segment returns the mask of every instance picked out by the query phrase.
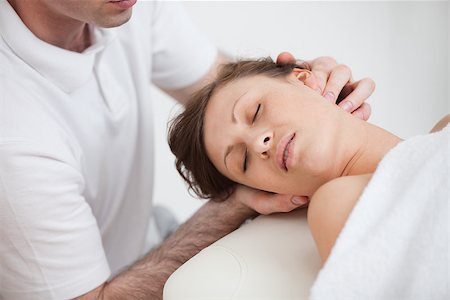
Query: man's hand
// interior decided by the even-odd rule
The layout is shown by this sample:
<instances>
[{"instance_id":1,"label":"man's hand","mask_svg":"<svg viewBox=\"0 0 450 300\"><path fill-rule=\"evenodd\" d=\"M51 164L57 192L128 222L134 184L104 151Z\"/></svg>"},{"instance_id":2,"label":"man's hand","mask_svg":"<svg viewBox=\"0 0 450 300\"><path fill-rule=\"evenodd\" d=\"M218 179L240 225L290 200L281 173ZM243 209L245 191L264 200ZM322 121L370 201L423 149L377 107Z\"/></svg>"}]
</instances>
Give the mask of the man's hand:
<instances>
[{"instance_id":1,"label":"man's hand","mask_svg":"<svg viewBox=\"0 0 450 300\"><path fill-rule=\"evenodd\" d=\"M371 113L370 105L365 102L375 89L375 84L373 80L369 78L365 78L358 81L353 81L350 68L345 65L339 64L332 57L320 57L310 61L296 60L294 56L288 52L283 52L277 56L277 64L295 63L312 71L316 80L316 84L314 84L314 89L331 102L338 104L343 109L363 120L367 120Z\"/></svg>"},{"instance_id":2,"label":"man's hand","mask_svg":"<svg viewBox=\"0 0 450 300\"><path fill-rule=\"evenodd\" d=\"M234 197L238 201L250 208L261 214L265 215L278 212L288 212L307 204L309 200L308 197L302 196L296 196L276 194L253 189L243 185L239 185L234 192L230 197Z\"/></svg>"}]
</instances>

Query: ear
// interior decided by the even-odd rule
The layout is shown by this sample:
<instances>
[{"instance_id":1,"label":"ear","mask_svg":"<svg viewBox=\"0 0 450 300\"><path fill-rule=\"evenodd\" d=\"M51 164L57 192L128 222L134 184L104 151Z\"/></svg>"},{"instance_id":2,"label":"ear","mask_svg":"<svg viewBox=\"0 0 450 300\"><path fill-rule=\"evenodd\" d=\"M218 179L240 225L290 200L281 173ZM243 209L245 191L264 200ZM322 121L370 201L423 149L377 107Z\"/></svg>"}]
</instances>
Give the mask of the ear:
<instances>
[{"instance_id":1,"label":"ear","mask_svg":"<svg viewBox=\"0 0 450 300\"><path fill-rule=\"evenodd\" d=\"M296 79L302 82L307 86L312 89L315 90L319 87L317 78L314 75L311 71L306 69L294 68L292 71Z\"/></svg>"}]
</instances>

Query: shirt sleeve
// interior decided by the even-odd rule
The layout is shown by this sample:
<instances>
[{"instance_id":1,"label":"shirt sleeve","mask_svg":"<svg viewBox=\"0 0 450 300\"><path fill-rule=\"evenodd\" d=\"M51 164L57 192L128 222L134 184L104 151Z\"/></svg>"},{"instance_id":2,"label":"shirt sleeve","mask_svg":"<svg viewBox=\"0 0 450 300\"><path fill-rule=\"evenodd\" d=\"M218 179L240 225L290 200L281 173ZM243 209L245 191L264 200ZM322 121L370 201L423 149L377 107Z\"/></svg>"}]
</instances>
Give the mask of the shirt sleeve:
<instances>
[{"instance_id":1,"label":"shirt sleeve","mask_svg":"<svg viewBox=\"0 0 450 300\"><path fill-rule=\"evenodd\" d=\"M16 140L0 140L0 299L65 299L77 297L104 283L110 275L110 271L103 248L100 233L95 219L88 204L82 196L84 185L83 177L76 165L68 159L67 149L38 145L36 141Z\"/></svg>"},{"instance_id":2,"label":"shirt sleeve","mask_svg":"<svg viewBox=\"0 0 450 300\"><path fill-rule=\"evenodd\" d=\"M152 34L151 38L152 48L152 75L153 81L158 87L169 89L176 89L188 86L196 82L207 73L215 61L218 53L217 49L194 25L180 3L175 2L155 1L152 13L152 22L151 26Z\"/></svg>"}]
</instances>

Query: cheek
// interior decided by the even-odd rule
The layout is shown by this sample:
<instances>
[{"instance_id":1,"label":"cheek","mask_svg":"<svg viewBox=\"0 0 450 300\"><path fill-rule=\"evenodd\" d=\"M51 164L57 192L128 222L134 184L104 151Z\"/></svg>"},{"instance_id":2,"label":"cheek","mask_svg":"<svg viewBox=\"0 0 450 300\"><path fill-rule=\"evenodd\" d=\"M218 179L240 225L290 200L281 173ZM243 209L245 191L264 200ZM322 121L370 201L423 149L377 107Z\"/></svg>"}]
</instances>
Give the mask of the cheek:
<instances>
[{"instance_id":1,"label":"cheek","mask_svg":"<svg viewBox=\"0 0 450 300\"><path fill-rule=\"evenodd\" d=\"M272 174L266 170L262 170L257 168L253 168L253 170L247 172L245 176L245 178L239 178L237 181L242 184L257 189L268 191L272 191L273 187L273 184L276 179L275 174Z\"/></svg>"},{"instance_id":2,"label":"cheek","mask_svg":"<svg viewBox=\"0 0 450 300\"><path fill-rule=\"evenodd\" d=\"M288 177L284 176L268 167L261 166L260 168L255 168L248 173L245 178L241 183L248 186L261 190L269 192L280 193L284 194L289 193L289 191L293 189L295 180Z\"/></svg>"},{"instance_id":3,"label":"cheek","mask_svg":"<svg viewBox=\"0 0 450 300\"><path fill-rule=\"evenodd\" d=\"M312 178L320 182L328 180L332 175L334 170L335 162L335 154L333 150L333 146L326 143L321 143L314 145L310 145L303 153L300 157L300 162L299 160L300 167L299 172L308 178Z\"/></svg>"}]
</instances>

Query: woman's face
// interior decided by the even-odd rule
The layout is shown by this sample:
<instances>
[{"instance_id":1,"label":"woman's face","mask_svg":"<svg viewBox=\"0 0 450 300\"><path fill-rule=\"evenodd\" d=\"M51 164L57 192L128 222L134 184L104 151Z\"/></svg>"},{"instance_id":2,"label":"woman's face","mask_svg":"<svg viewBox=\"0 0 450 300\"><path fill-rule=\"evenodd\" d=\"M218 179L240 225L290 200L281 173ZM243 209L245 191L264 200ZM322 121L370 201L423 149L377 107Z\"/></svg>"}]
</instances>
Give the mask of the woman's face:
<instances>
[{"instance_id":1,"label":"woman's face","mask_svg":"<svg viewBox=\"0 0 450 300\"><path fill-rule=\"evenodd\" d=\"M294 72L286 77L272 78L261 75L247 77L230 82L215 92L206 108L204 123L204 140L208 156L218 170L233 181L259 189L284 194L311 196L319 186L338 175L339 169L334 159L334 147L337 143L337 121L338 108L300 81Z\"/></svg>"}]
</instances>

